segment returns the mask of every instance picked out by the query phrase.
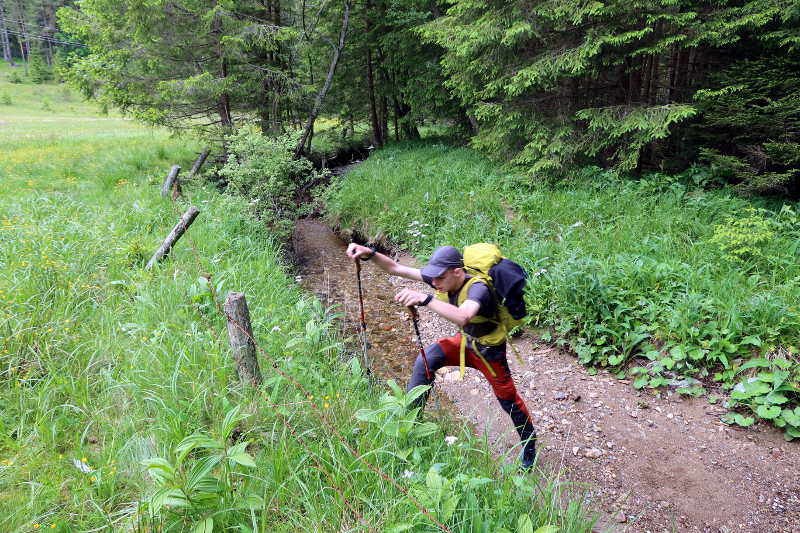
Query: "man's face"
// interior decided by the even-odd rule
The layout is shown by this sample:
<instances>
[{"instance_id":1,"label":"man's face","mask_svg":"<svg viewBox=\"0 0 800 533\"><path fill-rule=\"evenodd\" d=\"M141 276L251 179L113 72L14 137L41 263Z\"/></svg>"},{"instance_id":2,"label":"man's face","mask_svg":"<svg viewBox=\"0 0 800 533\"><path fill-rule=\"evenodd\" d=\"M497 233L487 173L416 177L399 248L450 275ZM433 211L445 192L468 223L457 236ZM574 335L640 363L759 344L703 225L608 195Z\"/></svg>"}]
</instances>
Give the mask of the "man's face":
<instances>
[{"instance_id":1,"label":"man's face","mask_svg":"<svg viewBox=\"0 0 800 533\"><path fill-rule=\"evenodd\" d=\"M438 277L432 278L432 284L436 290L446 292L453 292L460 288L464 278L463 269L455 267L448 269L445 273Z\"/></svg>"}]
</instances>

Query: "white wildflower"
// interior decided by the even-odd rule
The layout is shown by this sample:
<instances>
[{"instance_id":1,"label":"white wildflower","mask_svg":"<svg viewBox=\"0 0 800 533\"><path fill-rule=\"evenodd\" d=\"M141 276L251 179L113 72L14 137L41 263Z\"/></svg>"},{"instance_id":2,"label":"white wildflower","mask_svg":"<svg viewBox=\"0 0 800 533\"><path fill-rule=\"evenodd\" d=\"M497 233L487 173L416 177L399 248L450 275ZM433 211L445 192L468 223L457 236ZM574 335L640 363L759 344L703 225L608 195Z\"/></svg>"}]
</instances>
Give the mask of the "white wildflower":
<instances>
[{"instance_id":1,"label":"white wildflower","mask_svg":"<svg viewBox=\"0 0 800 533\"><path fill-rule=\"evenodd\" d=\"M82 472L85 473L90 473L94 471L89 465L82 461L77 459L73 459L73 465Z\"/></svg>"},{"instance_id":2,"label":"white wildflower","mask_svg":"<svg viewBox=\"0 0 800 533\"><path fill-rule=\"evenodd\" d=\"M583 226L585 224L581 221L577 221L577 222L571 225L571 227L575 228Z\"/></svg>"},{"instance_id":3,"label":"white wildflower","mask_svg":"<svg viewBox=\"0 0 800 533\"><path fill-rule=\"evenodd\" d=\"M402 478L410 478L414 476L415 474L415 472L407 469L405 469L402 475Z\"/></svg>"},{"instance_id":4,"label":"white wildflower","mask_svg":"<svg viewBox=\"0 0 800 533\"><path fill-rule=\"evenodd\" d=\"M458 439L458 437L454 436L446 436L444 440L448 446L452 446Z\"/></svg>"}]
</instances>

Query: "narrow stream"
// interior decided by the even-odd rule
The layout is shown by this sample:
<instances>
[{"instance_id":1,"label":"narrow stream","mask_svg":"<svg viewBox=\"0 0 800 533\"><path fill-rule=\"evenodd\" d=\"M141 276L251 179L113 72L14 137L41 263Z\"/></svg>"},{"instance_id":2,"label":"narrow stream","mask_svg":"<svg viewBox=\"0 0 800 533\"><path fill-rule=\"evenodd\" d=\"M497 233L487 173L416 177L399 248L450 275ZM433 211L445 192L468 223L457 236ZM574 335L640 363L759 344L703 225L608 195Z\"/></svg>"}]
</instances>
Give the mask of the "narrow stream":
<instances>
[{"instance_id":1,"label":"narrow stream","mask_svg":"<svg viewBox=\"0 0 800 533\"><path fill-rule=\"evenodd\" d=\"M294 246L303 288L316 294L326 307L335 306L343 315L344 328L347 333L358 337L360 328L359 307L355 266L345 253L347 245L328 226L317 220L305 219L297 222L293 236ZM398 289L392 282L389 276L366 261L362 266L362 284L368 337L370 345L368 352L372 372L382 379L394 379L402 384L406 382L418 351L412 325L406 310L394 301L394 296Z\"/></svg>"}]
</instances>

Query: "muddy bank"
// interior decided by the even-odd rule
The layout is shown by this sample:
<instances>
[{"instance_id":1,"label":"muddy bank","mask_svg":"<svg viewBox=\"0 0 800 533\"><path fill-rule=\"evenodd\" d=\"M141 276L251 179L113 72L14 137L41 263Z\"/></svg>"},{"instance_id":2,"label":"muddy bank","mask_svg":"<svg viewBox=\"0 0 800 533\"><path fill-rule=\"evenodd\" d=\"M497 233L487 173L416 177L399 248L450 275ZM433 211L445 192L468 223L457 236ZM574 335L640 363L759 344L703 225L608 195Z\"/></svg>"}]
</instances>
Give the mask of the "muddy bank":
<instances>
[{"instance_id":1,"label":"muddy bank","mask_svg":"<svg viewBox=\"0 0 800 533\"><path fill-rule=\"evenodd\" d=\"M527 334L516 343L522 355L522 362L508 356L517 387L532 414L539 438L540 468L574 486L576 494L583 490L591 508L602 514L601 530L635 532L800 532L800 444L784 442L780 432L762 423L751 429L729 428L718 419L725 410L702 399L687 398L665 391L660 397L633 389L626 380L619 381L606 373L590 376L572 355ZM405 383L417 351L413 330L406 311L392 301L401 286L430 290L421 284L390 277L365 261L362 274L373 371L381 377ZM339 305L345 328L356 337L359 319L354 266L344 253L346 244L318 220L300 220L293 241L303 287L317 294L326 305ZM484 435L502 461L515 459L519 439L480 373L469 368L463 381L458 380L458 371L454 368L439 371L434 398L450 398L455 413L474 424L476 433ZM423 307L421 311L423 340L426 344L454 332L455 328Z\"/></svg>"}]
</instances>

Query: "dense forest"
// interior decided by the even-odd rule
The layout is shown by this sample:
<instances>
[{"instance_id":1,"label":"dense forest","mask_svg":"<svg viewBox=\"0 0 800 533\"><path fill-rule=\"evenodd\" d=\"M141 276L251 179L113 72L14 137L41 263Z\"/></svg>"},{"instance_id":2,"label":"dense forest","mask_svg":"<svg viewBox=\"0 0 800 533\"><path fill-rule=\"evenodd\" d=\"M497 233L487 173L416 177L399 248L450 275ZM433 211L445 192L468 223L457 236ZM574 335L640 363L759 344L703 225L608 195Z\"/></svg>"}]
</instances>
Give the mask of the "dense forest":
<instances>
[{"instance_id":1,"label":"dense forest","mask_svg":"<svg viewBox=\"0 0 800 533\"><path fill-rule=\"evenodd\" d=\"M70 76L84 93L148 122L177 129L201 130L215 140L243 121L257 121L265 135L303 130L296 152L310 146L316 117L335 117L342 137L352 137L360 124L368 125L369 143L378 148L390 139L417 138L423 125L439 124L476 148L517 166L535 179L569 178L577 167L592 165L637 173L654 170L679 171L697 163L712 166L715 179L735 184L744 192L797 196L800 153L800 5L790 0L613 2L367 0L360 2L249 0L170 0L124 3L108 0L36 0L4 0L0 5L0 39L6 61L14 57L54 63L69 61L73 66Z\"/></svg>"}]
</instances>

